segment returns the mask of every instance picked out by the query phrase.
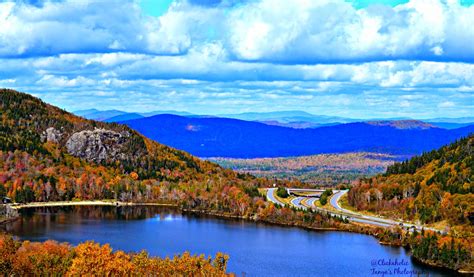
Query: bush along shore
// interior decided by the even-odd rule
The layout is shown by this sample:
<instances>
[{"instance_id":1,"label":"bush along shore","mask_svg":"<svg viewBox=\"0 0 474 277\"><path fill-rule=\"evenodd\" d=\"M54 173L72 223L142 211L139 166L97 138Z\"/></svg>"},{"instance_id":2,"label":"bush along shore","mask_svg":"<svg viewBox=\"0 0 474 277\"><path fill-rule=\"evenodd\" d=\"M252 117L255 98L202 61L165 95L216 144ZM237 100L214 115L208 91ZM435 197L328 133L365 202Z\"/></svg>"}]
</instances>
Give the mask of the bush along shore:
<instances>
[{"instance_id":1,"label":"bush along shore","mask_svg":"<svg viewBox=\"0 0 474 277\"><path fill-rule=\"evenodd\" d=\"M410 249L413 257L420 262L431 266L453 270L461 273L470 274L474 274L473 247L469 238L459 238L448 235L444 235L428 230L417 231L409 232L398 227L386 229L376 235L382 244L406 247Z\"/></svg>"}]
</instances>

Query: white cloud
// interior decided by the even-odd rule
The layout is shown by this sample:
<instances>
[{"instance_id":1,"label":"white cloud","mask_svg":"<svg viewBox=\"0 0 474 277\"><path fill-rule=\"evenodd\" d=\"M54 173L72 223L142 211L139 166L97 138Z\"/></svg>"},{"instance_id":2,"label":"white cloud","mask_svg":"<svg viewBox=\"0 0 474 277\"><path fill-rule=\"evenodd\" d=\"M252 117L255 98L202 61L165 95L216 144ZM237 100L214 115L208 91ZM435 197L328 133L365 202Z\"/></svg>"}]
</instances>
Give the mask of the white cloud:
<instances>
[{"instance_id":1,"label":"white cloud","mask_svg":"<svg viewBox=\"0 0 474 277\"><path fill-rule=\"evenodd\" d=\"M231 13L229 24L231 49L238 58L246 60L262 60L287 63L338 61L358 61L394 59L421 59L436 60L440 58L458 60L473 59L474 53L474 6L464 7L455 2L446 3L436 0L413 0L404 5L399 5L393 8L382 6L356 10L345 1L263 0L242 6Z\"/></svg>"},{"instance_id":2,"label":"white cloud","mask_svg":"<svg viewBox=\"0 0 474 277\"><path fill-rule=\"evenodd\" d=\"M63 53L100 53L120 50L132 52L148 52L150 48L148 36L155 34L149 30L148 26L153 26L157 19L150 17L142 16L140 9L134 2L124 2L118 3L106 1L71 1L60 2L45 2L42 8L22 3L0 3L0 56L9 57L23 56L27 57L56 55ZM152 53L174 53L174 49L166 49L162 47ZM168 39L174 37L170 35Z\"/></svg>"},{"instance_id":3,"label":"white cloud","mask_svg":"<svg viewBox=\"0 0 474 277\"><path fill-rule=\"evenodd\" d=\"M155 104L183 110L231 112L242 108L238 104L255 105L246 109L303 109L324 114L353 112L364 115L370 110L385 115L402 112L419 114L435 107L452 115L457 112L472 113L474 98L474 6L464 7L453 1L417 0L394 7L378 5L358 10L342 0L264 0L246 1L239 5L215 5L211 7L192 5L189 1L179 0L161 17L144 16L135 2L119 3L104 1L72 1L46 2L40 7L24 4L0 3L0 80L0 84L34 93L58 105L80 108L81 103L94 103L94 97L100 97L100 102L112 108L153 109ZM456 109L450 109L447 103L452 103Z\"/></svg>"},{"instance_id":4,"label":"white cloud","mask_svg":"<svg viewBox=\"0 0 474 277\"><path fill-rule=\"evenodd\" d=\"M37 85L49 86L58 87L84 87L89 86L96 85L96 81L91 79L81 76L71 79L66 78L68 77L60 76L48 75L44 75L41 79L36 82Z\"/></svg>"},{"instance_id":5,"label":"white cloud","mask_svg":"<svg viewBox=\"0 0 474 277\"><path fill-rule=\"evenodd\" d=\"M431 50L435 55L439 56L443 54L443 50L440 46L436 46L431 49Z\"/></svg>"},{"instance_id":6,"label":"white cloud","mask_svg":"<svg viewBox=\"0 0 474 277\"><path fill-rule=\"evenodd\" d=\"M447 101L443 102L439 104L438 105L439 108L450 108L455 107L455 103L454 103L450 101Z\"/></svg>"},{"instance_id":7,"label":"white cloud","mask_svg":"<svg viewBox=\"0 0 474 277\"><path fill-rule=\"evenodd\" d=\"M403 108L407 108L411 106L411 102L405 100L400 102L399 106Z\"/></svg>"},{"instance_id":8,"label":"white cloud","mask_svg":"<svg viewBox=\"0 0 474 277\"><path fill-rule=\"evenodd\" d=\"M143 15L136 2L117 3L106 1L92 2L71 0L63 2L47 2L41 7L18 3L0 3L0 56L9 57L22 56L26 57L56 55L64 53L104 53L117 51L147 54L183 55L194 49L210 43L221 43L229 59L266 61L280 63L295 63L312 64L316 63L391 60L404 59L409 60L474 61L474 6L465 7L454 1L445 2L440 0L413 0L406 4L393 7L379 5L358 10L343 0L310 1L306 0L268 0L250 1L234 7L222 5L209 8L193 5L183 0L175 2L164 15L158 18Z\"/></svg>"}]
</instances>

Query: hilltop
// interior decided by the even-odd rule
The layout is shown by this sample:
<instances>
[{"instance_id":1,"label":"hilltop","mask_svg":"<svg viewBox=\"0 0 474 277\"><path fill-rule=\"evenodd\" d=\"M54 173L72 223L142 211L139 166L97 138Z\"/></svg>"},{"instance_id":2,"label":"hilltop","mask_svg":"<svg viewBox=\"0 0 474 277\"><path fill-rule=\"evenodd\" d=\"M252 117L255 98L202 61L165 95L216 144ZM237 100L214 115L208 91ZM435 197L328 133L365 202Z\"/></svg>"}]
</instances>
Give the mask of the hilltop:
<instances>
[{"instance_id":1,"label":"hilltop","mask_svg":"<svg viewBox=\"0 0 474 277\"><path fill-rule=\"evenodd\" d=\"M10 90L0 90L0 102L2 120L0 132L0 150L5 151L21 150L31 154L38 153L48 155L50 146L44 145L47 143L55 145L62 154L68 154L99 165L110 166L122 173L136 172L139 178L176 179L169 173L165 173L163 170L183 174L189 177L205 172L222 173L222 169L218 166L208 162L202 161L186 153L155 142L143 136L124 125L87 120L45 103L38 99L29 95Z\"/></svg>"},{"instance_id":2,"label":"hilltop","mask_svg":"<svg viewBox=\"0 0 474 277\"><path fill-rule=\"evenodd\" d=\"M234 114L220 114L216 115L196 114L182 111L168 110L145 112L128 112L117 110L106 110L88 109L86 110L78 110L73 112L74 114L85 118L90 119L108 122L120 122L128 120L167 114L189 117L204 118L227 118L258 122L263 123L267 125L278 126L300 129L316 128L351 123L359 123L363 122L374 125L386 126L390 126L402 129L414 129L419 128L423 129L436 127L446 129L454 129L474 125L474 117L446 118L420 119L404 118L390 118L386 119L376 118L368 119L348 118L336 116L316 115L306 112L297 110L293 111L257 112L250 112Z\"/></svg>"},{"instance_id":3,"label":"hilltop","mask_svg":"<svg viewBox=\"0 0 474 277\"><path fill-rule=\"evenodd\" d=\"M73 114L83 117L87 119L100 121L111 122L118 122L128 120L135 119L152 116L159 114L172 114L184 116L193 116L193 114L186 112L170 110L157 111L147 112L127 112L113 109L112 110L85 109L87 110L78 110L73 112Z\"/></svg>"}]
</instances>

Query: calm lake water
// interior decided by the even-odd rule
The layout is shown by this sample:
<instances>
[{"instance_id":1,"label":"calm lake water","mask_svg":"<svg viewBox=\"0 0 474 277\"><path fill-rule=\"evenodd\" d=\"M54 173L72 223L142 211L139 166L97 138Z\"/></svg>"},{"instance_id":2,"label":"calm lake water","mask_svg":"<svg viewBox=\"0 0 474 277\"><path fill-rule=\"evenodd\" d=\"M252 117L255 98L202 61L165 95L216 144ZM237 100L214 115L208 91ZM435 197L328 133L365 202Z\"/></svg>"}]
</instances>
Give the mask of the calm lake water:
<instances>
[{"instance_id":1,"label":"calm lake water","mask_svg":"<svg viewBox=\"0 0 474 277\"><path fill-rule=\"evenodd\" d=\"M113 248L128 251L138 251L145 249L153 255L164 257L188 251L194 254L214 255L218 251L230 254L228 271L253 276L383 276L382 271L388 272L384 276L417 276L417 274L409 275L412 271L425 273L419 276L449 276L449 272L440 271L415 263L404 248L381 246L375 238L365 235L340 232L317 232L294 228L288 228L242 221L234 221L189 215L184 215L172 209L156 207L55 207L28 209L23 210L21 219L3 227L7 231L23 239L35 241L42 241L50 239L75 244L89 240L110 244ZM390 260L399 262L399 266L382 265Z\"/></svg>"}]
</instances>

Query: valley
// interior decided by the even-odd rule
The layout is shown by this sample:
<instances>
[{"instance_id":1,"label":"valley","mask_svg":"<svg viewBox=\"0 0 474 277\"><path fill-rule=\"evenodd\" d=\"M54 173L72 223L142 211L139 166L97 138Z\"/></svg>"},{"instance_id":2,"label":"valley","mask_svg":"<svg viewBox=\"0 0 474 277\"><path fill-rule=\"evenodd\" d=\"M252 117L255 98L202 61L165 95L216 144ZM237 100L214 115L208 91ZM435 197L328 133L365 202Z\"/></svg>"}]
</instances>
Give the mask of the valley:
<instances>
[{"instance_id":1,"label":"valley","mask_svg":"<svg viewBox=\"0 0 474 277\"><path fill-rule=\"evenodd\" d=\"M329 154L281 158L263 158L245 159L223 158L209 158L208 160L216 163L225 168L229 168L238 172L247 173L260 177L284 179L285 180L297 180L303 182L308 185L318 187L328 187L340 185L349 185L354 181L361 177L366 177L385 172L387 167L403 157L386 154L357 152L359 153Z\"/></svg>"},{"instance_id":2,"label":"valley","mask_svg":"<svg viewBox=\"0 0 474 277\"><path fill-rule=\"evenodd\" d=\"M220 218L236 219L283 226L295 226L309 230L344 231L373 235L384 244L409 247L419 261L461 271L472 271L472 262L470 258L472 239L470 226L472 203L471 169L472 159L472 136L461 139L452 144L402 162L394 155L365 152L342 154L328 154L304 157L246 160L216 159L231 169L226 169L208 160L202 160L187 153L161 144L124 125L87 120L68 113L29 95L11 90L2 90L0 94L2 117L0 132L0 197L20 204L6 204L24 210L29 207L46 208L69 205L74 209L90 204L119 209L125 208L128 204L150 206L170 206L186 214L209 215ZM343 192L348 194L349 201L357 210L379 212L388 218L370 216L359 212L349 212L339 206L338 199ZM390 208L401 209L406 219L403 224L390 218ZM439 230L425 225L441 219L447 220L451 228ZM417 197L430 197L431 213L417 201ZM315 186L333 188L316 191L300 189ZM321 185L321 173L329 174L325 186ZM396 128L389 126L376 126L371 128L386 128L392 132L398 132ZM430 135L423 130L418 130L425 140L430 140ZM317 174L305 179L301 171ZM454 206L459 208L448 214L444 209ZM284 188L288 188L293 196L285 196ZM266 173L256 177L248 172L259 174L259 170ZM336 184L345 190L332 190ZM426 175L426 171L435 172L434 176ZM0 240L6 242L11 240L8 236ZM456 168L453 174L448 168ZM337 179L338 175L347 179ZM408 209L413 204L416 209ZM451 251L457 251L454 257Z\"/></svg>"}]
</instances>

